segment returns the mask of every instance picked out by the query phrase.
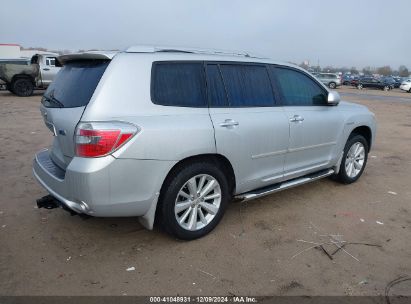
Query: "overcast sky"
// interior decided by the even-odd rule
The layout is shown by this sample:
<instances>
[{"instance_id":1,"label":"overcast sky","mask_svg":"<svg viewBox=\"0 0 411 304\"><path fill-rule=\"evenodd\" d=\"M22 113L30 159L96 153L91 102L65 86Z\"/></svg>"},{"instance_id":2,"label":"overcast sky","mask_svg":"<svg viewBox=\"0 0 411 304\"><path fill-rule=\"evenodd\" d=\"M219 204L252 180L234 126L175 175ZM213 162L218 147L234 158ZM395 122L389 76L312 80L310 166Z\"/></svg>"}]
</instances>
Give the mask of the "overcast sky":
<instances>
[{"instance_id":1,"label":"overcast sky","mask_svg":"<svg viewBox=\"0 0 411 304\"><path fill-rule=\"evenodd\" d=\"M276 60L300 63L306 59L315 65L319 59L321 67L327 65L356 67L390 65L396 69L401 63L411 68L411 0L352 0L336 1L314 0L280 0L262 1L208 0L204 1L186 0L152 0L148 1L128 0L105 1L101 0L71 0L67 1L43 0L6 0L2 2L0 13L0 43L17 43L25 47L44 47L54 49L123 49L131 45L141 44L150 45L162 45L244 50L267 56Z\"/></svg>"}]
</instances>

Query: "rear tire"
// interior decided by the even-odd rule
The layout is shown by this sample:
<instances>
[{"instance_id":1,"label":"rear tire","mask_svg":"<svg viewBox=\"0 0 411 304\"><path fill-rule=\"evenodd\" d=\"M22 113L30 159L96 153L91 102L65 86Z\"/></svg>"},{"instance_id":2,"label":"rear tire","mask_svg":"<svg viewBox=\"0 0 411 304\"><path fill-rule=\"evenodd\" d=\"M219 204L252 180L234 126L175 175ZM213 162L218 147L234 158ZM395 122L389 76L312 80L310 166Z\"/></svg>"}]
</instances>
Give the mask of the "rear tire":
<instances>
[{"instance_id":1,"label":"rear tire","mask_svg":"<svg viewBox=\"0 0 411 304\"><path fill-rule=\"evenodd\" d=\"M27 78L19 78L15 80L14 80L11 85L12 92L18 96L23 97L27 97L32 95L34 90L34 86L31 80Z\"/></svg>"},{"instance_id":2,"label":"rear tire","mask_svg":"<svg viewBox=\"0 0 411 304\"><path fill-rule=\"evenodd\" d=\"M383 90L387 92L388 90L389 92L390 88L389 86L385 86L384 85Z\"/></svg>"},{"instance_id":3,"label":"rear tire","mask_svg":"<svg viewBox=\"0 0 411 304\"><path fill-rule=\"evenodd\" d=\"M352 134L347 141L344 150L339 172L336 176L336 179L340 182L345 184L349 184L354 182L358 180L362 174L365 168L367 163L369 146L366 140L362 135L356 134Z\"/></svg>"},{"instance_id":4,"label":"rear tire","mask_svg":"<svg viewBox=\"0 0 411 304\"><path fill-rule=\"evenodd\" d=\"M358 84L357 87L360 91L361 90L363 89L363 85L362 84Z\"/></svg>"},{"instance_id":5,"label":"rear tire","mask_svg":"<svg viewBox=\"0 0 411 304\"><path fill-rule=\"evenodd\" d=\"M329 84L329 88L331 89L335 89L337 85L335 84L337 83L332 82L330 83Z\"/></svg>"},{"instance_id":6,"label":"rear tire","mask_svg":"<svg viewBox=\"0 0 411 304\"><path fill-rule=\"evenodd\" d=\"M166 181L160 196L160 208L159 212L160 222L163 228L170 234L180 239L187 240L193 240L204 236L214 229L222 218L230 198L229 187L226 176L215 164L205 161L191 163L185 166L180 170L176 170ZM211 181L214 187L203 195L201 195L206 189Z\"/></svg>"}]
</instances>

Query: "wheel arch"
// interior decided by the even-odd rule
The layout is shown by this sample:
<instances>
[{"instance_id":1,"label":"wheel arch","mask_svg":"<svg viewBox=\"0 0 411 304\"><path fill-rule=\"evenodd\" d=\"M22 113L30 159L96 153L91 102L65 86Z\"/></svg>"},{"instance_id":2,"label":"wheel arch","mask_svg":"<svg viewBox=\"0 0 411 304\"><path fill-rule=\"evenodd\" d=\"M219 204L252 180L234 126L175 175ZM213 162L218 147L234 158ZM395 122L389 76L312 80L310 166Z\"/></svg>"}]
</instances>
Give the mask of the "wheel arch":
<instances>
[{"instance_id":1,"label":"wheel arch","mask_svg":"<svg viewBox=\"0 0 411 304\"><path fill-rule=\"evenodd\" d=\"M372 149L371 148L372 142L372 132L370 127L365 125L361 125L363 126L358 126L352 130L349 136L350 137L354 134L362 135L366 140L368 145L368 150Z\"/></svg>"},{"instance_id":2,"label":"wheel arch","mask_svg":"<svg viewBox=\"0 0 411 304\"><path fill-rule=\"evenodd\" d=\"M187 157L179 161L171 168L163 182L160 192L160 196L164 187L175 172L179 170L187 164L195 162L206 161L213 163L222 168L230 187L230 193L234 194L236 184L236 180L234 170L229 160L224 156L220 154L201 154Z\"/></svg>"},{"instance_id":3,"label":"wheel arch","mask_svg":"<svg viewBox=\"0 0 411 304\"><path fill-rule=\"evenodd\" d=\"M34 86L35 84L35 80L31 75L25 74L18 74L13 76L10 83L12 83L18 79L29 79L33 84Z\"/></svg>"}]
</instances>

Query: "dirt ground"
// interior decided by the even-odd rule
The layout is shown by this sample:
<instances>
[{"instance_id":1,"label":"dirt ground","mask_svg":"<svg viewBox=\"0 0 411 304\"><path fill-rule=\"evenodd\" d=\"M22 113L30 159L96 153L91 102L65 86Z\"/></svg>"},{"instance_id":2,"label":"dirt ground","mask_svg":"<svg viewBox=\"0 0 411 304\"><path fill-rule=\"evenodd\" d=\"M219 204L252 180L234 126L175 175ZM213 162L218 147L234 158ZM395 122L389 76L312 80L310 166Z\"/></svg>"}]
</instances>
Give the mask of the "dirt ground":
<instances>
[{"instance_id":1,"label":"dirt ground","mask_svg":"<svg viewBox=\"0 0 411 304\"><path fill-rule=\"evenodd\" d=\"M246 203L232 203L222 221L214 231L205 238L189 242L177 241L159 230L147 231L140 226L135 218L83 219L58 209L52 210L37 209L34 201L47 193L32 177L31 166L34 153L51 144L51 134L44 125L38 109L42 91L29 98L20 98L3 91L0 94L0 295L329 295L382 295L387 284L402 275L411 275L411 94L400 92L360 91L348 88L339 90L345 99L367 105L376 115L378 122L378 134L365 173L357 183L345 186L326 179ZM330 259L323 251L315 249L303 250L315 245L303 242L329 242L328 234L341 236L348 244ZM407 281L393 287L391 292L411 294L411 282ZM337 248L331 244L323 245L330 254ZM135 271L125 271L130 267L135 267Z\"/></svg>"}]
</instances>

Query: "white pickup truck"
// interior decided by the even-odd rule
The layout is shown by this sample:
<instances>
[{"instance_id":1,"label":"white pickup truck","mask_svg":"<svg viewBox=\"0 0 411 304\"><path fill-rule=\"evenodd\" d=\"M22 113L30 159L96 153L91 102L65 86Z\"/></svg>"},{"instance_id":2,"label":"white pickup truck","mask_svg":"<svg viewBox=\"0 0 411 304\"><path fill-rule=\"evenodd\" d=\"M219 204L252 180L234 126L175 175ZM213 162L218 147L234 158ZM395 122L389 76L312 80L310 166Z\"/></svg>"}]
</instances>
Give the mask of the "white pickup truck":
<instances>
[{"instance_id":1,"label":"white pickup truck","mask_svg":"<svg viewBox=\"0 0 411 304\"><path fill-rule=\"evenodd\" d=\"M36 54L30 59L0 59L0 84L2 87L19 96L32 96L34 89L46 89L53 80L55 76L60 69L57 65L57 61L56 58L58 55L54 53L49 53L45 54Z\"/></svg>"}]
</instances>

